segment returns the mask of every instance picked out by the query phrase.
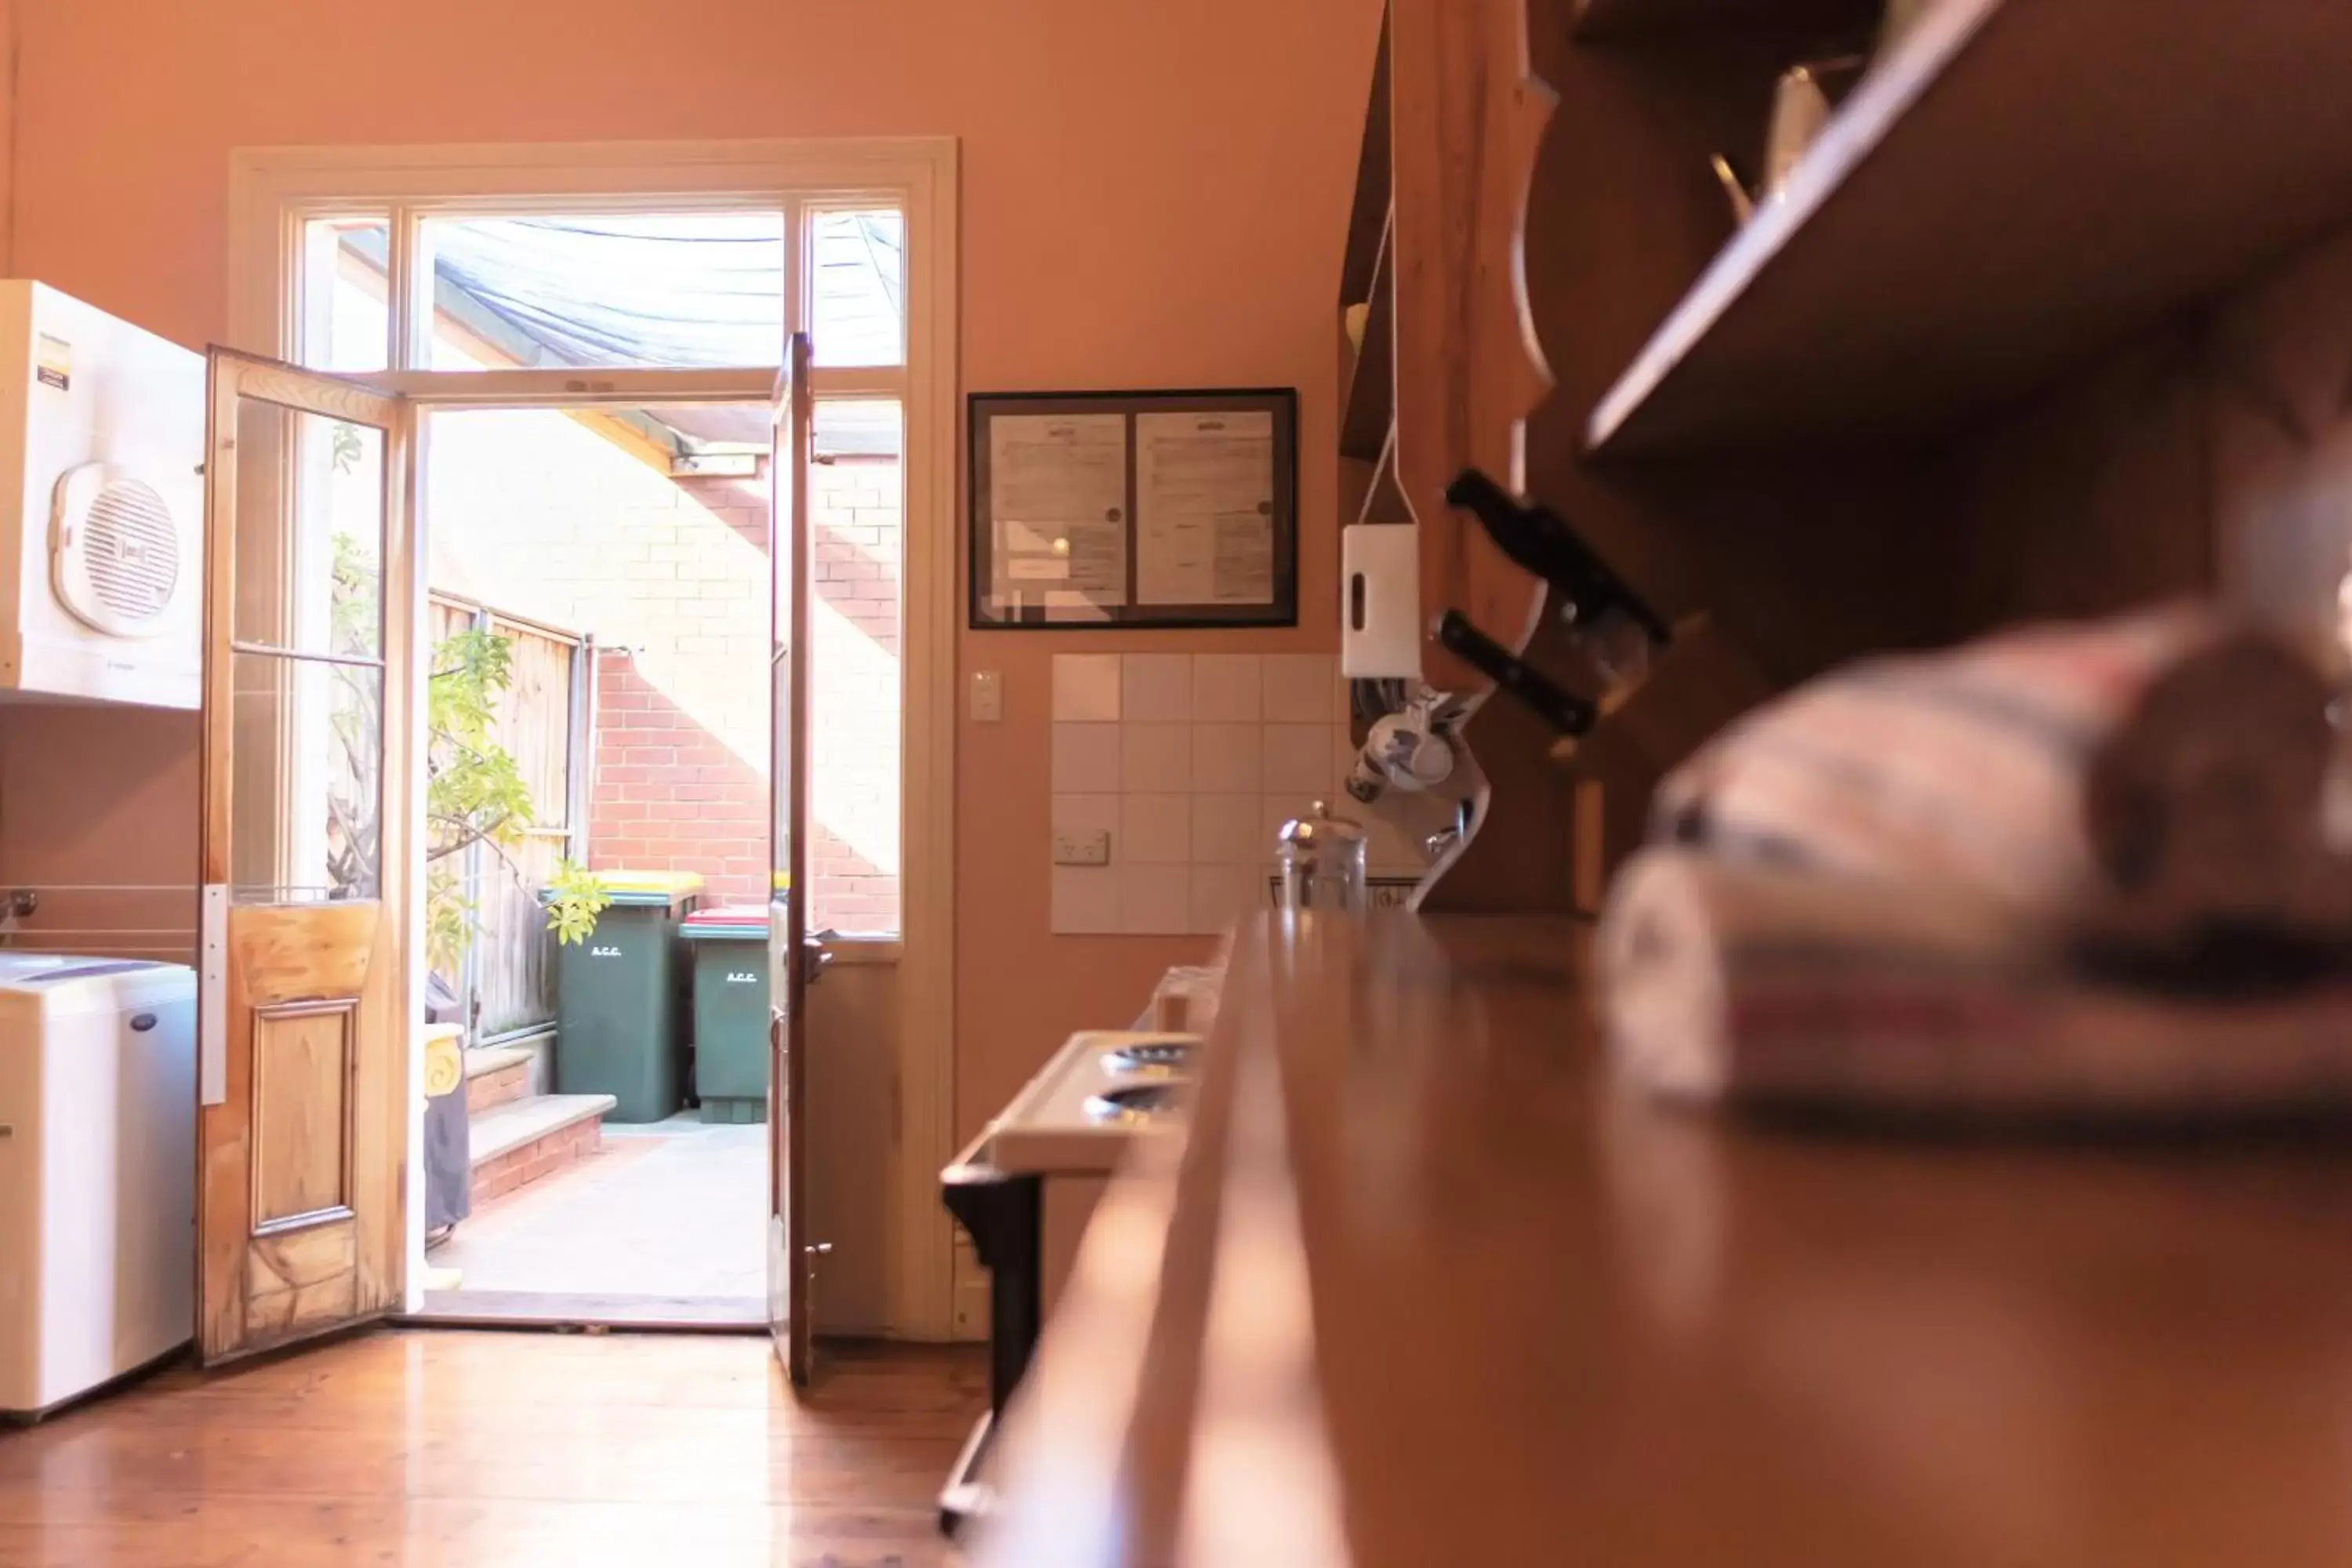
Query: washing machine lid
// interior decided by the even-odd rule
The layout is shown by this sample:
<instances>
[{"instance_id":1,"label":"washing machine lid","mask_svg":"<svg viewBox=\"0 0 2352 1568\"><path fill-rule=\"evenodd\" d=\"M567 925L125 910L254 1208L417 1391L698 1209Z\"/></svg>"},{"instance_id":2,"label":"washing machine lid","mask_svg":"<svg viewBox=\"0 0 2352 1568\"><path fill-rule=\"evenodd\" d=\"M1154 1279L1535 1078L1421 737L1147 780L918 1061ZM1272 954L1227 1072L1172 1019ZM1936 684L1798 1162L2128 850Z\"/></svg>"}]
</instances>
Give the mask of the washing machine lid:
<instances>
[{"instance_id":1,"label":"washing machine lid","mask_svg":"<svg viewBox=\"0 0 2352 1568\"><path fill-rule=\"evenodd\" d=\"M65 955L0 953L0 989L36 993L78 980L106 976L142 973L173 966L154 961Z\"/></svg>"}]
</instances>

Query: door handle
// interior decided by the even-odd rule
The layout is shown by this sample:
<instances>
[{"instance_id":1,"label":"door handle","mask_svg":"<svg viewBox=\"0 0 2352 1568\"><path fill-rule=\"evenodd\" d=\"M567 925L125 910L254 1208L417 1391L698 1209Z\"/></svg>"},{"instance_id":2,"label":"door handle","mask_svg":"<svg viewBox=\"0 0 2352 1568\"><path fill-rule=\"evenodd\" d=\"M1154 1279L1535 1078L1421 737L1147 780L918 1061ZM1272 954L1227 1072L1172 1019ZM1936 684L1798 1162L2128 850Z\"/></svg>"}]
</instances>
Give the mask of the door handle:
<instances>
[{"instance_id":1,"label":"door handle","mask_svg":"<svg viewBox=\"0 0 2352 1568\"><path fill-rule=\"evenodd\" d=\"M802 951L806 984L814 984L835 960L835 954L824 947L824 942L839 933L829 928L824 931L803 935Z\"/></svg>"}]
</instances>

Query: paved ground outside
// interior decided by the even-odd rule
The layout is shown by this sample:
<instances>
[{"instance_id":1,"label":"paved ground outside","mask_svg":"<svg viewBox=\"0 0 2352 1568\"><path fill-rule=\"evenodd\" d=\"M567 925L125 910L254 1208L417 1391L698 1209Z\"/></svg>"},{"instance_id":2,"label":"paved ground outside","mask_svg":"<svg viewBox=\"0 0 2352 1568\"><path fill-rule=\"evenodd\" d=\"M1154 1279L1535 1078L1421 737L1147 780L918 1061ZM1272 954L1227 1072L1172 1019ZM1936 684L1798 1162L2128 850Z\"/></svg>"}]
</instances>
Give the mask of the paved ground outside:
<instances>
[{"instance_id":1,"label":"paved ground outside","mask_svg":"<svg viewBox=\"0 0 2352 1568\"><path fill-rule=\"evenodd\" d=\"M602 1151L570 1169L477 1209L429 1258L434 1267L462 1269L461 1290L588 1295L764 1298L768 1179L764 1125L705 1125L691 1112L649 1127L605 1126Z\"/></svg>"}]
</instances>

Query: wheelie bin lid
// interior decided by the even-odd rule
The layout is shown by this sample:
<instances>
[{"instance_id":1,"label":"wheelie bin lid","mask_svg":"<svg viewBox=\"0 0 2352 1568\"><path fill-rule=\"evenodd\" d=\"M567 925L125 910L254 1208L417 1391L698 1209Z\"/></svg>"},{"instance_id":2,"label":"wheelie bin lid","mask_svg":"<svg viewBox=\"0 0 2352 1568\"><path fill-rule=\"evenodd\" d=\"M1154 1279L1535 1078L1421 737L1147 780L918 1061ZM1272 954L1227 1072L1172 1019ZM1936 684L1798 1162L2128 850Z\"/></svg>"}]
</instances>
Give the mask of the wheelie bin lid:
<instances>
[{"instance_id":1,"label":"wheelie bin lid","mask_svg":"<svg viewBox=\"0 0 2352 1568\"><path fill-rule=\"evenodd\" d=\"M699 894L705 880L698 873L671 871L616 869L594 872L614 906L673 906ZM543 902L549 895L549 889L542 889L540 896Z\"/></svg>"},{"instance_id":2,"label":"wheelie bin lid","mask_svg":"<svg viewBox=\"0 0 2352 1568\"><path fill-rule=\"evenodd\" d=\"M688 940L750 940L764 942L770 934L769 908L759 905L730 905L699 910L686 917L679 927L681 936Z\"/></svg>"}]
</instances>

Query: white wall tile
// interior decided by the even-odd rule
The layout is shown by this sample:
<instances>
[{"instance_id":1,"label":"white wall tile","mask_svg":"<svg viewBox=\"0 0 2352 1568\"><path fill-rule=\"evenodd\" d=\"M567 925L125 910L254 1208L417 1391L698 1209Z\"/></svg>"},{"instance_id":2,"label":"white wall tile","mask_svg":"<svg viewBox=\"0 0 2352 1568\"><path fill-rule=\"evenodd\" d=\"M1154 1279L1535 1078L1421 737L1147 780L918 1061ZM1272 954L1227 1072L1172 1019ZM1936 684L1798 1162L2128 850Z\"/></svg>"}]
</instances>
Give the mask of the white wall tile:
<instances>
[{"instance_id":1,"label":"white wall tile","mask_svg":"<svg viewBox=\"0 0 2352 1568\"><path fill-rule=\"evenodd\" d=\"M1183 654L1131 654L1123 656L1122 717L1129 721L1183 722L1191 719L1194 656Z\"/></svg>"},{"instance_id":2,"label":"white wall tile","mask_svg":"<svg viewBox=\"0 0 2352 1568\"><path fill-rule=\"evenodd\" d=\"M1262 727L1255 723L1196 723L1192 726L1192 789L1197 793L1256 793L1262 786Z\"/></svg>"},{"instance_id":3,"label":"white wall tile","mask_svg":"<svg viewBox=\"0 0 2352 1568\"><path fill-rule=\"evenodd\" d=\"M1191 788L1191 726L1181 723L1148 723L1130 721L1121 724L1121 788L1128 793L1181 793Z\"/></svg>"},{"instance_id":4,"label":"white wall tile","mask_svg":"<svg viewBox=\"0 0 2352 1568\"><path fill-rule=\"evenodd\" d=\"M1190 871L1190 905L1191 929L1195 934L1218 935L1243 915L1269 903L1265 873L1260 868L1242 866L1194 866Z\"/></svg>"},{"instance_id":5,"label":"white wall tile","mask_svg":"<svg viewBox=\"0 0 2352 1568\"><path fill-rule=\"evenodd\" d=\"M1336 660L1328 655L1275 655L1263 658L1263 719L1269 723L1327 723L1331 721Z\"/></svg>"},{"instance_id":6,"label":"white wall tile","mask_svg":"<svg viewBox=\"0 0 2352 1568\"><path fill-rule=\"evenodd\" d=\"M1198 655L1193 658L1193 674L1192 719L1196 721L1256 723L1263 714L1262 658L1256 655Z\"/></svg>"},{"instance_id":7,"label":"white wall tile","mask_svg":"<svg viewBox=\"0 0 2352 1568\"><path fill-rule=\"evenodd\" d=\"M1121 796L1118 858L1118 864L1183 864L1191 858L1191 797L1179 794L1129 794Z\"/></svg>"},{"instance_id":8,"label":"white wall tile","mask_svg":"<svg viewBox=\"0 0 2352 1568\"><path fill-rule=\"evenodd\" d=\"M1055 794L1117 793L1120 786L1121 726L1112 723L1057 722L1053 726L1053 788Z\"/></svg>"},{"instance_id":9,"label":"white wall tile","mask_svg":"<svg viewBox=\"0 0 2352 1568\"><path fill-rule=\"evenodd\" d=\"M1121 656L1115 654L1055 654L1053 658L1053 716L1056 721L1116 721L1120 718Z\"/></svg>"},{"instance_id":10,"label":"white wall tile","mask_svg":"<svg viewBox=\"0 0 2352 1568\"><path fill-rule=\"evenodd\" d=\"M1334 753L1333 727L1323 724L1279 724L1263 726L1263 790L1271 793L1302 793L1328 797L1332 793Z\"/></svg>"},{"instance_id":11,"label":"white wall tile","mask_svg":"<svg viewBox=\"0 0 2352 1568\"><path fill-rule=\"evenodd\" d=\"M1259 799L1254 795L1195 794L1190 797L1192 815L1192 858L1194 864L1258 866L1273 853L1273 839L1260 836Z\"/></svg>"},{"instance_id":12,"label":"white wall tile","mask_svg":"<svg viewBox=\"0 0 2352 1568\"><path fill-rule=\"evenodd\" d=\"M1112 835L1112 853L1114 860L1118 858L1120 824L1119 797L1114 794L1062 793L1052 796L1052 826L1055 831L1109 831Z\"/></svg>"},{"instance_id":13,"label":"white wall tile","mask_svg":"<svg viewBox=\"0 0 2352 1568\"><path fill-rule=\"evenodd\" d=\"M1110 934L1121 931L1118 871L1112 868L1074 868L1055 867L1052 868L1052 930L1057 934Z\"/></svg>"},{"instance_id":14,"label":"white wall tile","mask_svg":"<svg viewBox=\"0 0 2352 1568\"><path fill-rule=\"evenodd\" d=\"M1117 868L1118 889L1118 930L1128 934L1186 934L1192 930L1189 868L1181 865L1125 865Z\"/></svg>"}]
</instances>

